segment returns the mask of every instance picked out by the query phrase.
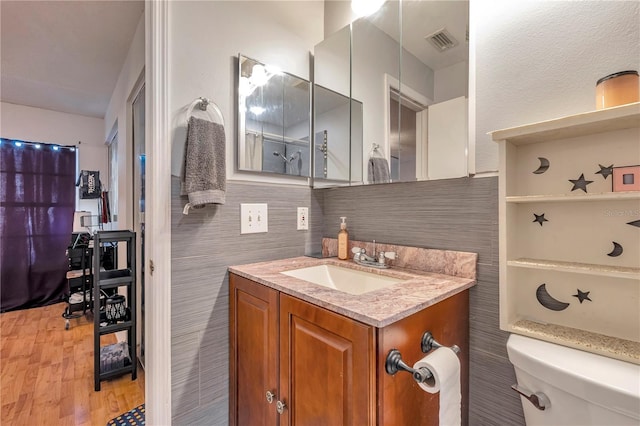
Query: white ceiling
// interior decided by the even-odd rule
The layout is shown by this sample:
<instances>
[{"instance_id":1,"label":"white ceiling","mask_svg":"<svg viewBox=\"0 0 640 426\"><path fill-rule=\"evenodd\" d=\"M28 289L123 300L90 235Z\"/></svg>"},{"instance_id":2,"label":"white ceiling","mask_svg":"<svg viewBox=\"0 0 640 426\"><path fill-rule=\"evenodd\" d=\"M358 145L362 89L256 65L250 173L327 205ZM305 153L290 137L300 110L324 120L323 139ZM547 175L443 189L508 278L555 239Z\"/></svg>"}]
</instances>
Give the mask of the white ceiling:
<instances>
[{"instance_id":1,"label":"white ceiling","mask_svg":"<svg viewBox=\"0 0 640 426\"><path fill-rule=\"evenodd\" d=\"M15 1L1 0L0 4L1 26L1 70L0 99L5 102L100 118L104 118L113 91L139 21L144 11L144 1Z\"/></svg>"},{"instance_id":2,"label":"white ceiling","mask_svg":"<svg viewBox=\"0 0 640 426\"><path fill-rule=\"evenodd\" d=\"M402 46L422 62L435 71L463 61L468 60L468 44L466 40L466 35L469 18L469 0L461 0L431 1L421 0L411 1L403 0L402 5ZM387 1L379 12L364 19L372 21L379 28L400 43L399 15L399 5L397 1ZM458 42L456 46L444 52L440 52L427 41L425 37L446 27L449 32Z\"/></svg>"}]
</instances>

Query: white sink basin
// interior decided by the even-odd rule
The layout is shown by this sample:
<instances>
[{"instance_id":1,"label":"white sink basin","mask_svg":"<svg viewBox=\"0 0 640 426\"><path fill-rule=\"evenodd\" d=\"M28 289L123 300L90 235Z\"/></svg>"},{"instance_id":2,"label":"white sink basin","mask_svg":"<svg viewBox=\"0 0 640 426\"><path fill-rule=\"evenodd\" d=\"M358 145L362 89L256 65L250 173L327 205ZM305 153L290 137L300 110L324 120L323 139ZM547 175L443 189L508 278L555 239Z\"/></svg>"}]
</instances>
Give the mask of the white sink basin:
<instances>
[{"instance_id":1,"label":"white sink basin","mask_svg":"<svg viewBox=\"0 0 640 426\"><path fill-rule=\"evenodd\" d=\"M405 281L400 279L357 270L342 267L333 265L320 265L281 272L283 274L304 280L315 284L334 289L354 295L359 295L396 284Z\"/></svg>"}]
</instances>

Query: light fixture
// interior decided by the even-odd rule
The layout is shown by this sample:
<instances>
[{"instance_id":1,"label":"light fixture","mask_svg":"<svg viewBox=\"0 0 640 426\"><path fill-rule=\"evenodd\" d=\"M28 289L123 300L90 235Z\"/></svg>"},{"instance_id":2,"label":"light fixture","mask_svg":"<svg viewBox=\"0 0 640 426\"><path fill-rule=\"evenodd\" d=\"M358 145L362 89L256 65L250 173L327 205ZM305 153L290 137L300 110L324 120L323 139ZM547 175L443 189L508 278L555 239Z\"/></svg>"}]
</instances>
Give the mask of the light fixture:
<instances>
[{"instance_id":1,"label":"light fixture","mask_svg":"<svg viewBox=\"0 0 640 426\"><path fill-rule=\"evenodd\" d=\"M244 76L240 78L239 85L239 90L240 94L246 97L250 96L253 90L253 86L248 78Z\"/></svg>"},{"instance_id":2,"label":"light fixture","mask_svg":"<svg viewBox=\"0 0 640 426\"><path fill-rule=\"evenodd\" d=\"M252 73L249 79L252 84L258 87L262 86L266 84L268 80L267 72L264 66L260 64L255 64L252 69Z\"/></svg>"},{"instance_id":3,"label":"light fixture","mask_svg":"<svg viewBox=\"0 0 640 426\"><path fill-rule=\"evenodd\" d=\"M35 144L35 148L38 149L42 148L41 147L41 144Z\"/></svg>"},{"instance_id":4,"label":"light fixture","mask_svg":"<svg viewBox=\"0 0 640 426\"><path fill-rule=\"evenodd\" d=\"M59 146L55 146L55 144L52 148L54 151L58 151L59 150Z\"/></svg>"},{"instance_id":5,"label":"light fixture","mask_svg":"<svg viewBox=\"0 0 640 426\"><path fill-rule=\"evenodd\" d=\"M267 65L266 64L265 69L269 79L270 78L275 75L282 75L283 73L279 67L272 65Z\"/></svg>"},{"instance_id":6,"label":"light fixture","mask_svg":"<svg viewBox=\"0 0 640 426\"><path fill-rule=\"evenodd\" d=\"M383 4L384 4L385 0L351 0L351 8L354 13L359 17L367 16L372 14L379 10Z\"/></svg>"},{"instance_id":7,"label":"light fixture","mask_svg":"<svg viewBox=\"0 0 640 426\"><path fill-rule=\"evenodd\" d=\"M249 109L251 113L257 116L260 115L265 112L265 108L258 106L253 106Z\"/></svg>"},{"instance_id":8,"label":"light fixture","mask_svg":"<svg viewBox=\"0 0 640 426\"><path fill-rule=\"evenodd\" d=\"M14 145L17 147L21 147L22 146L22 142L20 142L16 141L15 143L14 141Z\"/></svg>"}]
</instances>

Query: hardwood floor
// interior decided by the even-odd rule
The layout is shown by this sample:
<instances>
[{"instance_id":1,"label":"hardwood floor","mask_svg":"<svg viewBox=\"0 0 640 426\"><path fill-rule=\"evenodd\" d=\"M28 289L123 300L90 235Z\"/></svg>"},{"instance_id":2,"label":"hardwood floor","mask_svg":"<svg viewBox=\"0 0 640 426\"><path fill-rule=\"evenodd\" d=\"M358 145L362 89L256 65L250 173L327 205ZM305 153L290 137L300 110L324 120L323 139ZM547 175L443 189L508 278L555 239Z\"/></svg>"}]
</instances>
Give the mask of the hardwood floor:
<instances>
[{"instance_id":1,"label":"hardwood floor","mask_svg":"<svg viewBox=\"0 0 640 426\"><path fill-rule=\"evenodd\" d=\"M16 426L55 425L106 425L108 420L139 405L144 402L144 369L138 368L137 380L132 381L130 373L109 381L103 381L99 392L94 392L93 365L93 324L90 318L73 319L69 330L65 330L65 322L61 315L66 305L62 303L44 307L0 314L0 424ZM115 336L109 336L113 341L107 343L115 342Z\"/></svg>"}]
</instances>

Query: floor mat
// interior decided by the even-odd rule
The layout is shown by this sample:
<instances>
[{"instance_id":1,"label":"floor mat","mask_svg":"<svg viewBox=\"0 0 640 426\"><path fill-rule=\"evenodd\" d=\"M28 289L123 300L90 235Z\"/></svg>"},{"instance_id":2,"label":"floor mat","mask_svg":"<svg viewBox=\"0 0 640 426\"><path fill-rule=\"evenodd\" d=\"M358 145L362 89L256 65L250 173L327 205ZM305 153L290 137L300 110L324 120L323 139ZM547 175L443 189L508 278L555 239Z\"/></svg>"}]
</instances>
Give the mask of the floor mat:
<instances>
[{"instance_id":1,"label":"floor mat","mask_svg":"<svg viewBox=\"0 0 640 426\"><path fill-rule=\"evenodd\" d=\"M145 403L108 421L106 426L141 426L145 425Z\"/></svg>"}]
</instances>

